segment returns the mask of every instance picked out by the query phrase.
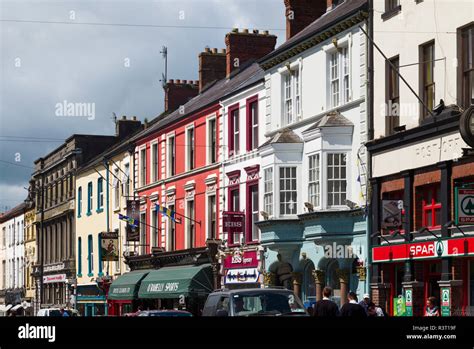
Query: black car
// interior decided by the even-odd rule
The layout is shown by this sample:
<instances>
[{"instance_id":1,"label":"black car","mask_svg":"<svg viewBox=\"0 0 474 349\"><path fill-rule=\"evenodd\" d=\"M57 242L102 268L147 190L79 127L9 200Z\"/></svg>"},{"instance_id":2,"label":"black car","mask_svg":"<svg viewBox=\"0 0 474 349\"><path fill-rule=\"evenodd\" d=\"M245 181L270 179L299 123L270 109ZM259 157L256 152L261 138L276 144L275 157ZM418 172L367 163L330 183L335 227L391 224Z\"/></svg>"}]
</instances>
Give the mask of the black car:
<instances>
[{"instance_id":1,"label":"black car","mask_svg":"<svg viewBox=\"0 0 474 349\"><path fill-rule=\"evenodd\" d=\"M251 289L221 290L215 291L208 296L202 314L204 316L309 316L300 300L292 291L286 289L272 288L253 288Z\"/></svg>"},{"instance_id":2,"label":"black car","mask_svg":"<svg viewBox=\"0 0 474 349\"><path fill-rule=\"evenodd\" d=\"M144 316L155 317L192 317L193 315L189 312L181 310L150 310L148 311L142 311L138 312L136 316L140 317Z\"/></svg>"}]
</instances>

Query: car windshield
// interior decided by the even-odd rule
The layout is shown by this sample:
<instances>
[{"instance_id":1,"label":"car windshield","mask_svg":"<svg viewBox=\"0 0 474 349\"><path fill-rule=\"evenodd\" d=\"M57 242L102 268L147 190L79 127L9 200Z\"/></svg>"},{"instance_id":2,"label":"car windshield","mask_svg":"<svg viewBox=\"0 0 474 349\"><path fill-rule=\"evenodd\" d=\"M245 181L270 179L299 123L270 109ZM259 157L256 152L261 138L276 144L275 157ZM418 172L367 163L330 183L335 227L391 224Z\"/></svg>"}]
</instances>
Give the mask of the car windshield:
<instances>
[{"instance_id":1,"label":"car windshield","mask_svg":"<svg viewBox=\"0 0 474 349\"><path fill-rule=\"evenodd\" d=\"M60 317L62 316L60 311L58 310L50 310L49 312L49 316L54 317Z\"/></svg>"},{"instance_id":2,"label":"car windshield","mask_svg":"<svg viewBox=\"0 0 474 349\"><path fill-rule=\"evenodd\" d=\"M233 300L234 312L236 316L270 315L277 315L275 316L291 314L304 314L305 310L303 306L297 298L293 294L278 293L274 293L266 292L268 293L252 294L237 294L233 296Z\"/></svg>"}]
</instances>

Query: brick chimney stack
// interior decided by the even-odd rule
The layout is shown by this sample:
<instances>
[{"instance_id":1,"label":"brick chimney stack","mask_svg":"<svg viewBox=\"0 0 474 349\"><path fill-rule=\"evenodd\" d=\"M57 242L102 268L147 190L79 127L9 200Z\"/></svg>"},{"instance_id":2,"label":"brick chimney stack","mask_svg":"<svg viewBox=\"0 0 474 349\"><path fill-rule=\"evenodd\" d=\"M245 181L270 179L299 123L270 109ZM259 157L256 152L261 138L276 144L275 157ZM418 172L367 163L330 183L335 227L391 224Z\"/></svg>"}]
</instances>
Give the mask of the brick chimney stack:
<instances>
[{"instance_id":1,"label":"brick chimney stack","mask_svg":"<svg viewBox=\"0 0 474 349\"><path fill-rule=\"evenodd\" d=\"M286 40L288 40L306 27L326 12L327 8L332 7L333 0L283 0L286 8L285 14L286 18Z\"/></svg>"},{"instance_id":2,"label":"brick chimney stack","mask_svg":"<svg viewBox=\"0 0 474 349\"><path fill-rule=\"evenodd\" d=\"M199 94L203 89L204 87L215 80L219 80L225 78L226 74L226 56L225 49L222 49L218 52L217 48L209 49L211 48L206 47L204 52L199 53Z\"/></svg>"},{"instance_id":3,"label":"brick chimney stack","mask_svg":"<svg viewBox=\"0 0 474 349\"><path fill-rule=\"evenodd\" d=\"M176 80L170 79L166 84L164 89L165 91L165 112L169 111L173 111L177 109L191 99L196 96L199 92L198 85L198 81L189 80Z\"/></svg>"},{"instance_id":4,"label":"brick chimney stack","mask_svg":"<svg viewBox=\"0 0 474 349\"><path fill-rule=\"evenodd\" d=\"M121 117L123 118L116 120L116 135L119 139L123 139L142 128L142 124L134 115L131 119L127 119L126 115Z\"/></svg>"},{"instance_id":5,"label":"brick chimney stack","mask_svg":"<svg viewBox=\"0 0 474 349\"><path fill-rule=\"evenodd\" d=\"M226 34L225 40L226 46L226 75L229 76L233 70L240 67L246 62L250 60L257 60L274 50L277 38L275 35L270 35L268 31L259 32L258 30L254 30L250 33L248 29L243 29L240 33L238 28L234 28L230 33Z\"/></svg>"}]
</instances>

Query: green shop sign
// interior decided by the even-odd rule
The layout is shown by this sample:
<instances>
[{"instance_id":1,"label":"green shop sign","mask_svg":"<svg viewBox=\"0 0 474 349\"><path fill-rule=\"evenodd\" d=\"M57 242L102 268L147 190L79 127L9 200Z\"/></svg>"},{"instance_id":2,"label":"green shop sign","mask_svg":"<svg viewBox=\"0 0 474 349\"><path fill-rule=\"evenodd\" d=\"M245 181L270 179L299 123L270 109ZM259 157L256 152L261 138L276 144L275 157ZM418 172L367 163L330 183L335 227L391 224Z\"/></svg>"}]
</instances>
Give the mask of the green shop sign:
<instances>
[{"instance_id":1,"label":"green shop sign","mask_svg":"<svg viewBox=\"0 0 474 349\"><path fill-rule=\"evenodd\" d=\"M450 288L446 288L445 287L441 288L441 316L450 316L451 297L450 296Z\"/></svg>"}]
</instances>

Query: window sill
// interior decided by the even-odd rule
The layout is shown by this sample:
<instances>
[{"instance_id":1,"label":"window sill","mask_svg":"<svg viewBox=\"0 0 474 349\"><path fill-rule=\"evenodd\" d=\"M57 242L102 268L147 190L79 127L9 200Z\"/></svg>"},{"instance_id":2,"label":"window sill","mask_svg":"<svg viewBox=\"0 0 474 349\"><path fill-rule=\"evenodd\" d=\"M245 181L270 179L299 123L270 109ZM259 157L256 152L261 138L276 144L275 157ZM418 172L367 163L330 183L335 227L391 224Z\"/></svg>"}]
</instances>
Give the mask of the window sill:
<instances>
[{"instance_id":1,"label":"window sill","mask_svg":"<svg viewBox=\"0 0 474 349\"><path fill-rule=\"evenodd\" d=\"M78 273L80 274L77 274L77 277L82 277L82 273Z\"/></svg>"},{"instance_id":2,"label":"window sill","mask_svg":"<svg viewBox=\"0 0 474 349\"><path fill-rule=\"evenodd\" d=\"M103 277L104 275L104 273L103 272L99 272L98 275L99 277Z\"/></svg>"},{"instance_id":3,"label":"window sill","mask_svg":"<svg viewBox=\"0 0 474 349\"><path fill-rule=\"evenodd\" d=\"M92 273L88 273L87 275L88 277L92 277L95 275Z\"/></svg>"},{"instance_id":4,"label":"window sill","mask_svg":"<svg viewBox=\"0 0 474 349\"><path fill-rule=\"evenodd\" d=\"M240 247L242 245L239 243L229 243L228 246L230 248Z\"/></svg>"},{"instance_id":5,"label":"window sill","mask_svg":"<svg viewBox=\"0 0 474 349\"><path fill-rule=\"evenodd\" d=\"M398 5L392 9L387 11L381 15L381 19L384 21L385 21L395 16L399 13L401 12L401 5Z\"/></svg>"},{"instance_id":6,"label":"window sill","mask_svg":"<svg viewBox=\"0 0 474 349\"><path fill-rule=\"evenodd\" d=\"M77 218L81 218L81 217L80 213L77 217Z\"/></svg>"},{"instance_id":7,"label":"window sill","mask_svg":"<svg viewBox=\"0 0 474 349\"><path fill-rule=\"evenodd\" d=\"M249 245L258 245L260 244L259 241L255 240L251 241L248 241L244 244Z\"/></svg>"},{"instance_id":8,"label":"window sill","mask_svg":"<svg viewBox=\"0 0 474 349\"><path fill-rule=\"evenodd\" d=\"M92 212L87 212L86 216L91 216L92 214Z\"/></svg>"},{"instance_id":9,"label":"window sill","mask_svg":"<svg viewBox=\"0 0 474 349\"><path fill-rule=\"evenodd\" d=\"M101 207L101 209L97 209L96 212L97 213L102 213L104 211Z\"/></svg>"}]
</instances>

